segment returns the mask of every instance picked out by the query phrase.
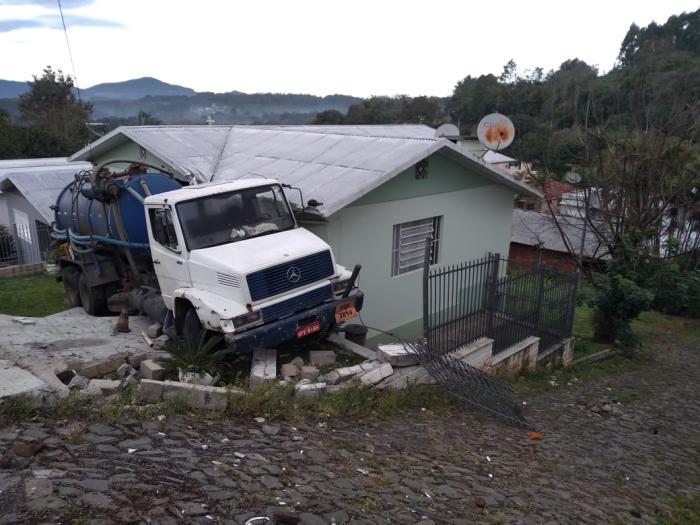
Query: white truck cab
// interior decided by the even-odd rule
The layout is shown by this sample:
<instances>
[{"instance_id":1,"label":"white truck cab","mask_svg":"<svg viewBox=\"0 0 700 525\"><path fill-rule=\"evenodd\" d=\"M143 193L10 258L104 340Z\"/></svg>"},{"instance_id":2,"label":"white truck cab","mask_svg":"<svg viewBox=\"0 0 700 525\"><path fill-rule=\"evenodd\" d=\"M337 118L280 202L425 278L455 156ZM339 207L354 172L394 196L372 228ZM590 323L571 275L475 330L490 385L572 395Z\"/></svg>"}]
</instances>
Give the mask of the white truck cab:
<instances>
[{"instance_id":1,"label":"white truck cab","mask_svg":"<svg viewBox=\"0 0 700 525\"><path fill-rule=\"evenodd\" d=\"M187 322L191 327L195 314L201 328L222 333L228 344L238 351L246 351L258 347L274 347L282 342L330 329L335 324L352 318L362 306L363 294L354 287L357 271L351 272L336 263L331 249L324 241L298 225L281 185L276 180L261 178L187 186L180 189L148 196L144 201L151 256L165 305L172 313L176 326L186 330Z\"/></svg>"}]
</instances>

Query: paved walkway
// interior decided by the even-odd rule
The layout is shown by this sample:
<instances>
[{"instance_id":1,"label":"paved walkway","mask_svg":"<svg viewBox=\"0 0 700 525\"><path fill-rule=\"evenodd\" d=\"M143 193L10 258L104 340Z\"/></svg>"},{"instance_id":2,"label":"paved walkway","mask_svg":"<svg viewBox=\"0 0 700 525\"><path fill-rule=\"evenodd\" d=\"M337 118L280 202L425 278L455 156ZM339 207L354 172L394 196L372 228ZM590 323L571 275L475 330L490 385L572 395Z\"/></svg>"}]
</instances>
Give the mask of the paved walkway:
<instances>
[{"instance_id":1,"label":"paved walkway","mask_svg":"<svg viewBox=\"0 0 700 525\"><path fill-rule=\"evenodd\" d=\"M171 417L161 422L122 421L116 425L68 423L28 422L0 430L0 452L7 451L0 464L0 524L41 522L120 523L244 523L251 515L268 515L275 509L296 510L304 523L524 523L656 523L673 494L694 492L700 479L699 449L700 439L700 354L697 341L680 345L660 340L656 361L632 372L588 383L574 383L528 401L527 412L546 432L544 441L529 441L525 433L458 407L450 418L419 411L413 418L389 421L335 421L326 426L313 422L298 426L207 418L200 415ZM615 410L616 415L599 415L590 410L621 390L636 392L637 400ZM46 447L35 455L26 442L42 440ZM29 454L26 458L8 452L19 443L16 451Z\"/></svg>"}]
</instances>

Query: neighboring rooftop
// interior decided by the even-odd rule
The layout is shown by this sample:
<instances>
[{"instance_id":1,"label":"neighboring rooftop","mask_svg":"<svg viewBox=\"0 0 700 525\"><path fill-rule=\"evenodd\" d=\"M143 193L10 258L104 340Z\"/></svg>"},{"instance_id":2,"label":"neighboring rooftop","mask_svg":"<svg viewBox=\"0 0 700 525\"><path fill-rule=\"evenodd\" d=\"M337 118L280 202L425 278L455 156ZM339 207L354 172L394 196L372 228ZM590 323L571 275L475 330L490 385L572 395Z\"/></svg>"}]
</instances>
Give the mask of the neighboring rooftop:
<instances>
[{"instance_id":1,"label":"neighboring rooftop","mask_svg":"<svg viewBox=\"0 0 700 525\"><path fill-rule=\"evenodd\" d=\"M0 161L0 191L6 191L16 188L42 216L47 223L52 223L54 215L51 206L55 204L57 196L63 188L71 182L77 172L91 168L91 164L84 162L69 162L67 158L49 158L6 160Z\"/></svg>"},{"instance_id":2,"label":"neighboring rooftop","mask_svg":"<svg viewBox=\"0 0 700 525\"><path fill-rule=\"evenodd\" d=\"M511 242L563 253L570 253L559 229L564 232L569 244L576 254L580 251L584 229L586 230L585 243L583 254L586 258L609 259L607 252L589 226L585 228L586 222L583 218L570 216L557 215L557 223L551 214L529 210L513 209Z\"/></svg>"},{"instance_id":3,"label":"neighboring rooftop","mask_svg":"<svg viewBox=\"0 0 700 525\"><path fill-rule=\"evenodd\" d=\"M6 171L11 171L17 168L40 167L64 166L69 163L68 157L49 157L47 158L15 159L0 160L0 177Z\"/></svg>"},{"instance_id":4,"label":"neighboring rooftop","mask_svg":"<svg viewBox=\"0 0 700 525\"><path fill-rule=\"evenodd\" d=\"M537 191L503 173L463 148L444 138L435 137L435 129L422 125L302 126L121 126L69 158L83 161L99 159L112 149L130 140L145 148L174 170L199 182L218 180L234 180L255 177L272 178L302 189L305 198L313 198L324 203L318 209L324 216L329 216L431 154L438 152L470 168L492 181L508 187L515 193L538 195Z\"/></svg>"}]
</instances>

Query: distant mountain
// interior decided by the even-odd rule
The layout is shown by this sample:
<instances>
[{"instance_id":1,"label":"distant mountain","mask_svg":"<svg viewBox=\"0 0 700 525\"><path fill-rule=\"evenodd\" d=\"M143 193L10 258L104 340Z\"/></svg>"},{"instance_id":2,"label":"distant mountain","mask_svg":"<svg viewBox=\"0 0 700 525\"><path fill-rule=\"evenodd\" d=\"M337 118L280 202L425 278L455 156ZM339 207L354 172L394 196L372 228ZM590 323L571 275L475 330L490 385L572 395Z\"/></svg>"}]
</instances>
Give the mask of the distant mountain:
<instances>
[{"instance_id":1,"label":"distant mountain","mask_svg":"<svg viewBox=\"0 0 700 525\"><path fill-rule=\"evenodd\" d=\"M118 82L98 84L89 88L81 89L81 95L85 98L93 100L137 100L149 96L191 96L197 93L189 88L164 82L152 77L141 78Z\"/></svg>"},{"instance_id":2,"label":"distant mountain","mask_svg":"<svg viewBox=\"0 0 700 525\"><path fill-rule=\"evenodd\" d=\"M92 120L127 119L143 112L168 124L193 124L202 123L211 118L218 124L300 124L312 122L317 112L333 109L345 113L349 106L361 102L360 98L344 95L333 95L322 97L304 94L270 93L261 93L249 94L237 92L228 93L198 93L192 96L153 96L135 100L95 100Z\"/></svg>"},{"instance_id":3,"label":"distant mountain","mask_svg":"<svg viewBox=\"0 0 700 525\"><path fill-rule=\"evenodd\" d=\"M0 79L0 98L16 98L28 90L28 86L27 82L7 80Z\"/></svg>"},{"instance_id":4,"label":"distant mountain","mask_svg":"<svg viewBox=\"0 0 700 525\"><path fill-rule=\"evenodd\" d=\"M198 124L212 119L219 124L302 124L311 122L318 112L333 109L345 113L349 106L361 102L360 98L344 95L333 95L322 97L305 94L279 93L260 93L250 94L234 91L226 93L196 92L190 88L166 83L151 77L146 77L120 82L104 83L80 90L81 97L94 103L91 119L106 121L110 126L138 122L137 115L147 113L152 121L161 121L167 124ZM17 98L29 88L26 82L0 80L0 108L8 112L15 120L19 118Z\"/></svg>"}]
</instances>

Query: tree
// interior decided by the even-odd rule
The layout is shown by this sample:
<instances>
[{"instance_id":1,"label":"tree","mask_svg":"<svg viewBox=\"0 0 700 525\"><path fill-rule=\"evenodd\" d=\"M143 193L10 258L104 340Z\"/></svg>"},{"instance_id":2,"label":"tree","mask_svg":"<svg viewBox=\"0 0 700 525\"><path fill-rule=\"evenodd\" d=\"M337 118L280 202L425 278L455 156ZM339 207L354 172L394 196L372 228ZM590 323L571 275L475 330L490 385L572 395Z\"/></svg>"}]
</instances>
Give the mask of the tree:
<instances>
[{"instance_id":1,"label":"tree","mask_svg":"<svg viewBox=\"0 0 700 525\"><path fill-rule=\"evenodd\" d=\"M19 139L16 127L12 123L9 115L5 110L0 110L0 159L17 158L21 156L22 149L22 145Z\"/></svg>"},{"instance_id":2,"label":"tree","mask_svg":"<svg viewBox=\"0 0 700 525\"><path fill-rule=\"evenodd\" d=\"M345 123L345 116L339 111L330 109L332 110L327 110L317 113L315 118L311 124L319 124L336 125Z\"/></svg>"},{"instance_id":3,"label":"tree","mask_svg":"<svg viewBox=\"0 0 700 525\"><path fill-rule=\"evenodd\" d=\"M59 70L55 72L50 66L46 66L41 77L34 76L34 80L30 84L30 90L21 96L19 101L20 119L26 124L33 126L54 137L60 144L60 150L63 155L68 155L84 146L89 141L89 132L86 125L92 110L92 103L77 100L73 92L74 88L73 79Z\"/></svg>"}]
</instances>

